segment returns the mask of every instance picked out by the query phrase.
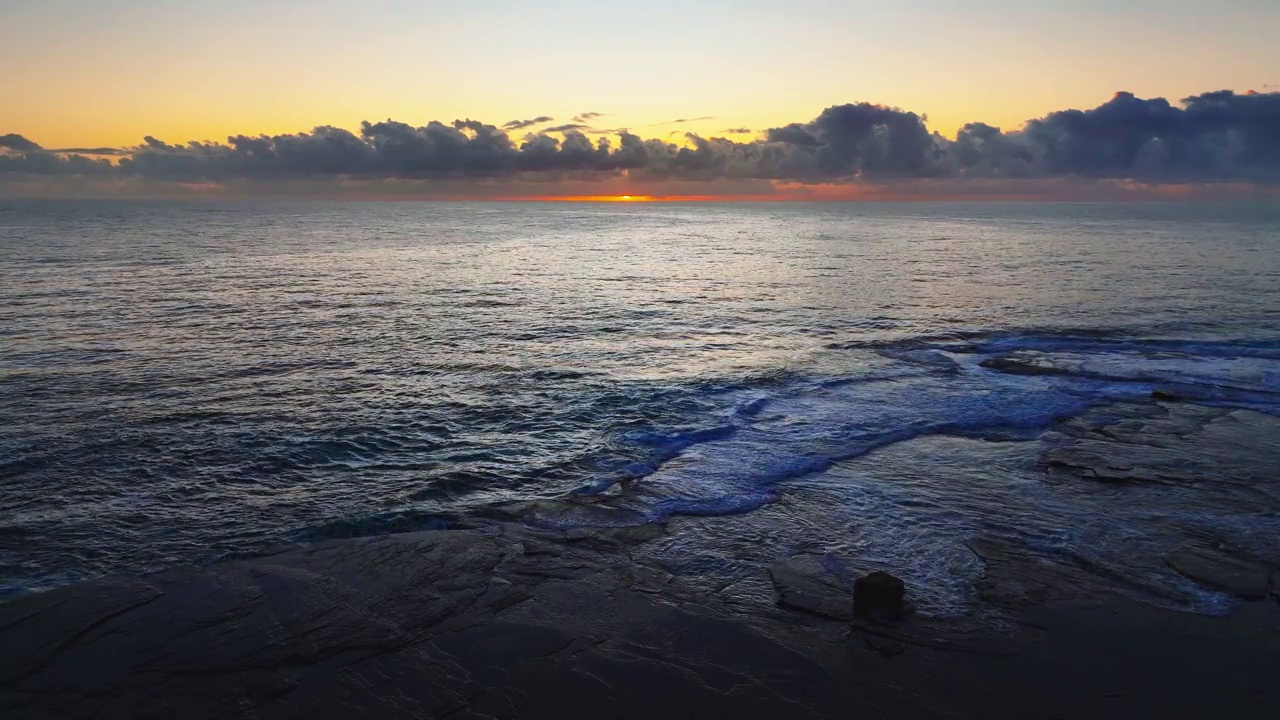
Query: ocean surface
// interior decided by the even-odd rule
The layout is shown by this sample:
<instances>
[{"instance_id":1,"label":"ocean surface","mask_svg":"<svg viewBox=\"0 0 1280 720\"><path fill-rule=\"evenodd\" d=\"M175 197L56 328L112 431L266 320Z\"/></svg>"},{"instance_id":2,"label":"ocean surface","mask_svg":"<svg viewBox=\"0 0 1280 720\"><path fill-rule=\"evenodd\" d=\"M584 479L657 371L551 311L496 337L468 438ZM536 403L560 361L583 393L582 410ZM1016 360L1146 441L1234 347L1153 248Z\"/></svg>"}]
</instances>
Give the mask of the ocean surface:
<instances>
[{"instance_id":1,"label":"ocean surface","mask_svg":"<svg viewBox=\"0 0 1280 720\"><path fill-rule=\"evenodd\" d=\"M38 589L92 577L217 560L291 541L378 534L438 526L497 502L609 495L615 511L560 522L641 523L700 516L703 530L657 547L675 572L747 574L744 565L801 551L823 553L833 568L874 564L905 576L926 613L960 613L979 564L962 542L977 533L1011 536L1038 548L1068 550L1121 569L1174 541L1172 527L1201 525L1250 542L1280 542L1276 514L1216 513L1150 489L1125 499L1110 489L1044 483L1031 441L1056 421L1106 402L1143 398L1166 383L1207 402L1280 413L1280 207L1248 204L596 204L0 202L0 594ZM1090 372L1021 377L982 368L980 360L1015 349L1071 356ZM1170 573L1154 579L1186 594L1195 610L1214 606Z\"/></svg>"}]
</instances>

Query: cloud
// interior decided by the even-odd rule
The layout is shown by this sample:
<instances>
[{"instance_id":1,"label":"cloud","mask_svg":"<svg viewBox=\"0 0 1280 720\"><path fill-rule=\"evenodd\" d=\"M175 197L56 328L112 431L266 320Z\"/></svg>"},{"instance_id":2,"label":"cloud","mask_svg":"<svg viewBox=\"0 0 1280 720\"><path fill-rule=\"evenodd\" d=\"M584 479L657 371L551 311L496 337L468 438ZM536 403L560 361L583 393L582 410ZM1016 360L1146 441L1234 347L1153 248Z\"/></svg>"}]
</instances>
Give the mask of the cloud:
<instances>
[{"instance_id":1,"label":"cloud","mask_svg":"<svg viewBox=\"0 0 1280 720\"><path fill-rule=\"evenodd\" d=\"M7 153L0 155L0 178L8 174L14 175L35 176L51 175L56 176L105 176L116 172L116 168L108 160L88 158L82 155L65 156L44 152L28 152L20 154Z\"/></svg>"},{"instance_id":2,"label":"cloud","mask_svg":"<svg viewBox=\"0 0 1280 720\"><path fill-rule=\"evenodd\" d=\"M144 144L149 148L159 150L180 149L180 146L171 146L164 142L159 140L152 136L148 135L144 137Z\"/></svg>"},{"instance_id":3,"label":"cloud","mask_svg":"<svg viewBox=\"0 0 1280 720\"><path fill-rule=\"evenodd\" d=\"M751 134L755 131L749 128L732 128L720 131L725 134Z\"/></svg>"},{"instance_id":4,"label":"cloud","mask_svg":"<svg viewBox=\"0 0 1280 720\"><path fill-rule=\"evenodd\" d=\"M124 148L102 147L94 148L65 148L51 149L46 152L65 154L80 154L106 156L118 156L130 154L130 150Z\"/></svg>"},{"instance_id":5,"label":"cloud","mask_svg":"<svg viewBox=\"0 0 1280 720\"><path fill-rule=\"evenodd\" d=\"M538 116L540 117L522 120L513 120L506 123L501 127L505 130L515 130L522 129L554 121L554 118L549 116Z\"/></svg>"},{"instance_id":6,"label":"cloud","mask_svg":"<svg viewBox=\"0 0 1280 720\"><path fill-rule=\"evenodd\" d=\"M928 132L920 115L867 102L829 107L813 120L803 125L795 123L766 131L766 142L797 149L805 167L794 165L778 169L803 179L808 176L827 178L869 173L900 175L936 175L932 161L936 160L938 151L935 140Z\"/></svg>"},{"instance_id":7,"label":"cloud","mask_svg":"<svg viewBox=\"0 0 1280 720\"><path fill-rule=\"evenodd\" d=\"M392 120L363 123L357 132L325 125L296 135L234 135L223 142L169 143L147 135L138 146L123 149L88 148L47 151L20 135L0 135L0 173L6 178L73 175L149 183L365 183L386 181L485 182L497 180L598 182L624 177L629 182L769 182L817 185L916 181L992 182L1070 179L1098 182L1128 180L1149 185L1195 182L1280 184L1280 92L1241 94L1217 90L1189 97L1176 104L1122 92L1093 109L1056 111L1009 132L981 122L968 123L950 140L928 130L924 117L905 110L868 103L833 105L809 121L788 123L759 131L759 138L742 141L675 131L665 140L641 137L627 130L605 131L577 122L542 129L517 140L503 128L470 119L416 126ZM750 134L745 127L724 134ZM117 162L89 155L113 155Z\"/></svg>"},{"instance_id":8,"label":"cloud","mask_svg":"<svg viewBox=\"0 0 1280 720\"><path fill-rule=\"evenodd\" d=\"M703 117L686 118L682 118L653 124L649 127L656 127L674 124L679 124L702 121L715 119L713 116L701 116Z\"/></svg>"},{"instance_id":9,"label":"cloud","mask_svg":"<svg viewBox=\"0 0 1280 720\"><path fill-rule=\"evenodd\" d=\"M8 134L0 136L0 150L6 150L18 152L40 152L66 155L71 154L106 156L126 155L130 153L128 148L105 147L71 148L55 148L45 149L40 145L18 134Z\"/></svg>"},{"instance_id":10,"label":"cloud","mask_svg":"<svg viewBox=\"0 0 1280 720\"><path fill-rule=\"evenodd\" d=\"M18 134L12 134L0 135L0 148L6 148L18 151L36 151L41 150L41 146Z\"/></svg>"},{"instance_id":11,"label":"cloud","mask_svg":"<svg viewBox=\"0 0 1280 720\"><path fill-rule=\"evenodd\" d=\"M573 131L583 131L592 129L588 125L580 123L571 123L545 128L542 132L548 132L561 133Z\"/></svg>"},{"instance_id":12,"label":"cloud","mask_svg":"<svg viewBox=\"0 0 1280 720\"><path fill-rule=\"evenodd\" d=\"M1141 99L1128 92L1117 92L1110 101L1090 110L1062 110L1029 122L1022 130L1006 134L982 124L967 125L948 154L958 170L980 174L1010 174L1192 181L1229 180L1280 181L1280 93L1238 93L1217 90L1185 98L1178 107L1161 98Z\"/></svg>"},{"instance_id":13,"label":"cloud","mask_svg":"<svg viewBox=\"0 0 1280 720\"><path fill-rule=\"evenodd\" d=\"M595 119L605 116L605 113L595 112L585 112L574 116L572 120L576 123L587 123Z\"/></svg>"}]
</instances>

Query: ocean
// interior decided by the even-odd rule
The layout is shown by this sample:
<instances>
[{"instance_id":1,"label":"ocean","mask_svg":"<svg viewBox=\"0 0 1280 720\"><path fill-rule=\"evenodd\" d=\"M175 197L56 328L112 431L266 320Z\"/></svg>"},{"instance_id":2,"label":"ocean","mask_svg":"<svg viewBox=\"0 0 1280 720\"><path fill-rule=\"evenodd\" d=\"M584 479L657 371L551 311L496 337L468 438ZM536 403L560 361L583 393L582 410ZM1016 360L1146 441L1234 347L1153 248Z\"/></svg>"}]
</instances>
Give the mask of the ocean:
<instances>
[{"instance_id":1,"label":"ocean","mask_svg":"<svg viewBox=\"0 0 1280 720\"><path fill-rule=\"evenodd\" d=\"M1137 401L1166 386L1203 403L1280 413L1280 206L1247 204L834 203L823 204L139 202L0 202L0 593L26 592L95 577L251 554L282 543L441 527L511 501L608 498L608 509L540 519L555 525L701 522L657 548L674 572L726 574L800 550L822 554L835 567L877 565L907 578L924 613L962 613L979 564L963 543L980 532L1123 569L1197 531L1273 548L1280 540L1280 513L1206 507L1179 490L1046 482L1031 445L1054 423L1108 403ZM1025 375L996 372L980 362L1010 352L1072 360L1069 371ZM1213 609L1212 593L1197 594L1174 574L1142 566L1153 581L1185 594L1193 609Z\"/></svg>"}]
</instances>

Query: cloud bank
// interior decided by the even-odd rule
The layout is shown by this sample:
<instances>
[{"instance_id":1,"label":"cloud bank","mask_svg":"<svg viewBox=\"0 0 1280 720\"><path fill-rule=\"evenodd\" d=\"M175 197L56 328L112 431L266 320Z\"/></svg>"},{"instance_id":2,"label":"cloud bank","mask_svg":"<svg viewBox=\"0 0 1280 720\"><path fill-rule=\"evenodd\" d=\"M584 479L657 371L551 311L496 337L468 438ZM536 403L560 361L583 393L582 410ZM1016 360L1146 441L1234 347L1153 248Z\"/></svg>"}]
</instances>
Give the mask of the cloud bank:
<instances>
[{"instance_id":1,"label":"cloud bank","mask_svg":"<svg viewBox=\"0 0 1280 720\"><path fill-rule=\"evenodd\" d=\"M687 133L682 144L641 137L625 130L593 140L588 135L602 132L585 124L600 113L582 113L569 123L514 137L513 132L553 122L549 116L507 122L500 127L469 119L415 126L390 120L363 123L358 132L326 126L294 135L236 135L223 142L167 143L149 135L136 147L47 150L21 134L0 135L0 179L58 176L177 183L428 180L433 181L603 181L623 177L630 181L722 182L743 181L822 185L896 179L1005 180L1067 178L1158 183L1225 183L1280 184L1280 92L1238 94L1220 90L1186 98L1177 104L1122 92L1094 109L1057 111L1009 132L978 122L965 125L952 140L930 131L920 114L865 102L832 106L813 119L762 130L760 139L744 142Z\"/></svg>"}]
</instances>

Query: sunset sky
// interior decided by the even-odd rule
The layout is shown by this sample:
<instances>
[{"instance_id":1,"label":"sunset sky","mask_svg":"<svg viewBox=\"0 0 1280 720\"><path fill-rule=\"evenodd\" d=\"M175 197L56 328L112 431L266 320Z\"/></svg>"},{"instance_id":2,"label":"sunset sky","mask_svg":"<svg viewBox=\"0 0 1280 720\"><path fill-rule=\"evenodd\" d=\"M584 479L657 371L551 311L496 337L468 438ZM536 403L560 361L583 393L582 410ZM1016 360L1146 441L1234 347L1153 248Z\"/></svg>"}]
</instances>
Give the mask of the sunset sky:
<instances>
[{"instance_id":1,"label":"sunset sky","mask_svg":"<svg viewBox=\"0 0 1280 720\"><path fill-rule=\"evenodd\" d=\"M1280 4L1272 0L1078 0L1069 3L1002 0L789 0L591 2L579 0L431 2L403 0L224 0L212 3L147 0L0 0L0 62L7 70L0 107L0 136L10 132L48 149L138 147L148 135L166 143L294 133L325 125L360 133L361 122L391 119L414 126L467 118L498 127L516 121L550 117L511 136L572 123L589 126L597 138L615 130L686 145L685 133L750 142L766 129L807 122L832 105L867 101L927 116L927 128L951 139L964 123L978 121L1010 131L1057 110L1098 107L1120 90L1177 104L1184 97L1217 90L1271 94L1280 89Z\"/></svg>"}]
</instances>

